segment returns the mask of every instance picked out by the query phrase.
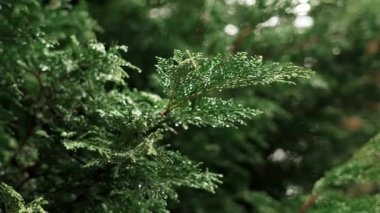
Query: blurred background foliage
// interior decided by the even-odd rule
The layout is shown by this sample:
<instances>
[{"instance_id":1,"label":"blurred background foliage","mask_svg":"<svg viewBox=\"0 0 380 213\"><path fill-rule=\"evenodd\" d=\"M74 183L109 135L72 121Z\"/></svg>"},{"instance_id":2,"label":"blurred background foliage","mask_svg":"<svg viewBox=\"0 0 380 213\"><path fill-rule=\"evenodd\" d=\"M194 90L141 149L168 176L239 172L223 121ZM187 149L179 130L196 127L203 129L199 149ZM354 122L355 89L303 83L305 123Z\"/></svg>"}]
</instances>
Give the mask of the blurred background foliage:
<instances>
[{"instance_id":1,"label":"blurred background foliage","mask_svg":"<svg viewBox=\"0 0 380 213\"><path fill-rule=\"evenodd\" d=\"M212 129L204 128L192 129L167 139L166 143L170 144L194 160L201 161L213 171L224 175L223 182L215 195L211 196L205 192L184 188L179 194L180 203L172 203L171 208L176 212L286 212L286 207L291 213L301 203L304 195L309 193L315 182L328 170L346 161L356 150L379 130L380 98L380 2L376 0L301 0L285 1L251 0L96 0L87 2L91 13L101 28L97 35L100 40L110 45L116 41L129 47L126 58L143 70L143 74L132 75L129 84L137 88L149 88L154 92L156 87L151 74L155 68L156 56L168 57L174 49L197 51L210 55L220 52L233 52L244 51L252 55L261 55L267 60L290 62L312 68L318 74L311 80L301 81L295 86L235 90L229 94L244 103L256 106L265 111L263 116L238 129Z\"/></svg>"}]
</instances>

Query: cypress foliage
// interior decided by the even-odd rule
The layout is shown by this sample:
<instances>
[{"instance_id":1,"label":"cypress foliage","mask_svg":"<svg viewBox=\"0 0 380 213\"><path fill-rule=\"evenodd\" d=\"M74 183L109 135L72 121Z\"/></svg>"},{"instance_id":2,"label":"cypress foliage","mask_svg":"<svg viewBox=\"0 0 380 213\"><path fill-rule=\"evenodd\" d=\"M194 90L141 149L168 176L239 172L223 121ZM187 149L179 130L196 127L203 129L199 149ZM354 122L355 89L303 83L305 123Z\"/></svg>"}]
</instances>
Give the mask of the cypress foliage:
<instances>
[{"instance_id":1,"label":"cypress foliage","mask_svg":"<svg viewBox=\"0 0 380 213\"><path fill-rule=\"evenodd\" d=\"M156 66L158 94L130 88L127 84L128 73L141 71L121 56L121 52L128 50L123 46L112 46L108 47L97 41L93 31L98 27L90 18L83 5L74 6L64 1L15 0L1 3L0 23L2 32L0 37L1 51L0 109L1 171L1 209L7 212L42 212L46 211L61 212L71 211L80 212L167 212L167 200L177 199L176 188L181 187L190 187L214 192L221 179L220 175L211 172L161 141L181 128L186 130L189 126L236 127L259 114L259 110L240 104L234 99L224 99L223 91L232 89L277 83L291 83L294 78L309 78L311 71L289 64L281 64L262 61L261 57L250 57L246 53L222 54L208 57L198 53L175 51L173 56L167 59L159 58Z\"/></svg>"},{"instance_id":2,"label":"cypress foliage","mask_svg":"<svg viewBox=\"0 0 380 213\"><path fill-rule=\"evenodd\" d=\"M195 190L181 189L180 194L181 202L172 206L173 211L210 212L295 212L303 205L315 182L333 167L345 162L355 151L379 130L379 92L378 81L379 59L378 1L374 0L357 1L353 0L343 1L318 0L302 1L268 1L264 0L248 1L185 1L163 1L159 4L129 0L105 1L99 0L91 3L91 11L107 33L100 33L99 37L104 41L109 42L115 39L127 43L132 51L142 54L130 54L128 58L148 71L152 71L154 66L151 62L155 54L166 58L174 48L188 49L202 52L208 55L214 55L227 49L232 52L244 51L251 55L263 55L265 59L287 62L289 61L312 68L318 72L310 81L299 82L297 87L274 86L270 88L258 87L237 90L230 93L240 102L256 106L264 111L263 116L249 122L247 127L236 129L215 129L209 128L193 129L166 140L193 159L205 162L208 167L223 174L223 183L214 196ZM131 83L142 88L148 86L155 88L147 78L139 78ZM295 27L296 23L310 20L314 21L311 27ZM113 12L112 19L103 15L104 10ZM236 32L227 34L224 30L228 27ZM286 157L278 159L272 157L276 153ZM301 9L305 10L300 15L295 12Z\"/></svg>"},{"instance_id":3,"label":"cypress foliage","mask_svg":"<svg viewBox=\"0 0 380 213\"><path fill-rule=\"evenodd\" d=\"M379 90L379 4L377 0L348 1L312 0L307 1L225 0L162 0L158 1L120 0L69 1L65 0L0 0L0 212L289 212L379 212L379 172L378 159L379 135L367 142L380 129ZM317 71L310 80L310 68Z\"/></svg>"},{"instance_id":4,"label":"cypress foliage","mask_svg":"<svg viewBox=\"0 0 380 213\"><path fill-rule=\"evenodd\" d=\"M326 175L315 184L313 191L314 196L318 195L318 202L314 205L310 207L310 212L376 212L380 211L379 182L378 183L380 171L378 159L380 139L380 135L378 135L373 138L358 151L355 154L350 160L326 173Z\"/></svg>"}]
</instances>

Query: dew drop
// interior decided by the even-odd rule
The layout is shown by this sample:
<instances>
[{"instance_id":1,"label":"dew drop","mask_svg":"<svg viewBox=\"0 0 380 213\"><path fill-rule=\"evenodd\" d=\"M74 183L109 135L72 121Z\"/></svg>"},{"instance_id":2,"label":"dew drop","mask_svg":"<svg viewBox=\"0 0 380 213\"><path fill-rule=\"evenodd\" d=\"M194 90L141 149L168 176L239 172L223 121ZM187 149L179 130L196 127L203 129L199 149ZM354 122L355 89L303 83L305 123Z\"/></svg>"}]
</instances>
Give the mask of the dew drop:
<instances>
[{"instance_id":1,"label":"dew drop","mask_svg":"<svg viewBox=\"0 0 380 213\"><path fill-rule=\"evenodd\" d=\"M40 65L40 67L41 71L45 71L49 70L49 67L46 65Z\"/></svg>"},{"instance_id":2,"label":"dew drop","mask_svg":"<svg viewBox=\"0 0 380 213\"><path fill-rule=\"evenodd\" d=\"M188 130L189 127L187 125L183 124L183 128L186 130Z\"/></svg>"}]
</instances>

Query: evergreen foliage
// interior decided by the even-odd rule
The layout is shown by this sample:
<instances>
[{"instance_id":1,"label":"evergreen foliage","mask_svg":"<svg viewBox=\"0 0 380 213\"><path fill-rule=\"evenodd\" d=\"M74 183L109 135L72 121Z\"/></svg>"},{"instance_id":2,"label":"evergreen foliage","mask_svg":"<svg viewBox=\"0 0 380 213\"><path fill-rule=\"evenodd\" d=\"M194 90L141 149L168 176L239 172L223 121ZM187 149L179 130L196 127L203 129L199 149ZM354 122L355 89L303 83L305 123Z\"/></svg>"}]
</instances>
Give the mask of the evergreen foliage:
<instances>
[{"instance_id":1,"label":"evergreen foliage","mask_svg":"<svg viewBox=\"0 0 380 213\"><path fill-rule=\"evenodd\" d=\"M380 63L379 0L311 0L307 1L227 0L162 0L156 1L120 0L71 1L67 0L0 0L0 212L269 212L379 212L379 135L364 143L380 130L379 77ZM296 26L308 19L312 18L311 26ZM310 80L310 68L317 71Z\"/></svg>"},{"instance_id":2,"label":"evergreen foliage","mask_svg":"<svg viewBox=\"0 0 380 213\"><path fill-rule=\"evenodd\" d=\"M263 55L265 59L294 63L312 68L318 74L309 81L301 82L295 87L284 86L265 88L258 87L235 90L230 93L241 103L255 106L263 111L263 116L249 122L247 127L235 129L194 128L166 140L193 159L204 162L211 170L223 173L223 183L213 196L200 191L182 189L179 194L181 203L171 205L172 211L193 212L261 212L274 211L274 206L280 212L296 212L303 204L304 200L316 181L327 171L345 161L364 143L379 130L379 103L380 91L378 85L379 56L378 1L374 0L357 1L353 0L341 1L320 0L300 1L268 1L264 0L248 1L215 1L211 0L177 1L144 2L129 0L116 0L106 1L99 0L90 2L91 11L104 29L105 33L98 33L100 39L109 43L115 40L128 44L131 50L128 58L151 73L154 69L152 61L156 55L167 57L174 48L188 49L202 52L207 55L214 55L227 49L232 52L244 51L251 55ZM143 78L133 78L131 84L140 87L155 87L147 77ZM295 22L303 21L309 17L314 21L311 27L295 27ZM273 153L285 153L286 159L272 161ZM228 34L223 30L230 25L237 27L236 34ZM310 11L297 14L297 10L309 7ZM112 17L103 16L105 10L113 13Z\"/></svg>"},{"instance_id":3,"label":"evergreen foliage","mask_svg":"<svg viewBox=\"0 0 380 213\"><path fill-rule=\"evenodd\" d=\"M312 192L319 195L316 204L312 207L310 212L376 212L380 211L379 182L379 161L378 163L379 153L380 135L377 135L358 151L349 161L326 173L324 177L317 182Z\"/></svg>"},{"instance_id":4,"label":"evergreen foliage","mask_svg":"<svg viewBox=\"0 0 380 213\"><path fill-rule=\"evenodd\" d=\"M41 198L38 198L34 200L26 205L25 206L25 202L21 196L21 195L16 192L13 188L9 186L4 183L0 183L0 196L4 206L3 207L5 212L22 212L20 213L34 212L38 213L39 212L45 212L41 206L42 205L46 204L46 201Z\"/></svg>"},{"instance_id":5,"label":"evergreen foliage","mask_svg":"<svg viewBox=\"0 0 380 213\"><path fill-rule=\"evenodd\" d=\"M277 83L289 83L295 78L309 78L311 71L288 64L263 63L260 57L251 57L244 53L230 54L220 54L214 57L206 57L199 53L175 51L174 56L168 59L159 58L157 65L157 80L162 89L159 95L130 88L126 83L129 72L140 71L121 57L120 51L126 51L125 46L114 46L108 47L97 41L93 32L97 25L90 19L83 5L75 7L64 1L15 0L11 2L1 2L1 78L0 82L1 142L1 209L7 212L44 212L42 207L48 211L59 212L73 211L78 212L166 212L168 199L177 199L176 188L181 187L190 187L214 192L217 184L221 182L220 175L211 172L164 143L162 139L177 131L180 124L186 130L190 126L228 127L239 124L256 116L260 111L238 104L235 99L223 100L219 92L229 89ZM31 202L26 205L24 199Z\"/></svg>"}]
</instances>

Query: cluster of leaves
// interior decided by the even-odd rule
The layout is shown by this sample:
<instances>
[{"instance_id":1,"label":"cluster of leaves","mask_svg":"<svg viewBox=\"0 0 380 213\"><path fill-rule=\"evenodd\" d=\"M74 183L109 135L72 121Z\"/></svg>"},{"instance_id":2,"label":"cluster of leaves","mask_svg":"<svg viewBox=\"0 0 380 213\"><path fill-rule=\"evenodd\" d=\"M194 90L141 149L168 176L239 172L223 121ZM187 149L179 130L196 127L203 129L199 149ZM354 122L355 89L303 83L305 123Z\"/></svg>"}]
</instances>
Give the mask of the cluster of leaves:
<instances>
[{"instance_id":1,"label":"cluster of leaves","mask_svg":"<svg viewBox=\"0 0 380 213\"><path fill-rule=\"evenodd\" d=\"M310 74L304 70L293 65L271 63L263 64L261 57L250 57L243 53L238 53L234 56L223 54L219 54L211 59L207 59L200 54L192 55L188 52L187 54L176 51L172 60L159 59L157 66L158 67L159 83L162 86L164 94L168 97L169 101L163 115L170 113L173 109L179 106L187 105L186 110L190 112L186 118L192 120L195 125L210 125L216 127L230 126L237 121L243 124L243 119L254 117L259 111L246 108L239 104L234 104L232 100L226 101L219 98L204 97L224 89L231 89L256 85L265 85L277 82L286 83L292 83L289 79L298 78L307 78ZM201 115L205 115L204 119Z\"/></svg>"},{"instance_id":2,"label":"cluster of leaves","mask_svg":"<svg viewBox=\"0 0 380 213\"><path fill-rule=\"evenodd\" d=\"M162 90L163 97L147 92L130 89L126 83L128 76L126 71L138 69L119 56L126 48L122 46L105 47L102 43L97 42L93 32L96 26L82 6L73 7L65 1L16 0L11 2L1 2L0 25L2 32L0 36L1 55L0 104L1 184L0 190L1 200L0 207L6 211L42 211L41 204L49 211L95 211L113 212L128 211L132 212L165 211L168 199L177 199L176 188L182 186L207 190L213 192L221 176L210 172L180 153L159 142L180 124L186 129L188 125L226 127L240 123L257 115L259 111L237 104L233 99L225 100L220 98L220 92L225 89L288 82L295 78L307 78L311 72L289 64L263 63L260 57L251 57L243 53L218 55L214 57L206 57L198 53L175 51L174 56L168 59L159 59L157 66L157 78ZM46 200L38 198L25 206L24 199L28 201L41 196Z\"/></svg>"}]
</instances>

